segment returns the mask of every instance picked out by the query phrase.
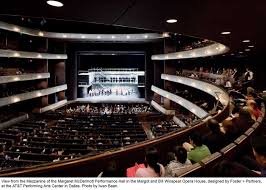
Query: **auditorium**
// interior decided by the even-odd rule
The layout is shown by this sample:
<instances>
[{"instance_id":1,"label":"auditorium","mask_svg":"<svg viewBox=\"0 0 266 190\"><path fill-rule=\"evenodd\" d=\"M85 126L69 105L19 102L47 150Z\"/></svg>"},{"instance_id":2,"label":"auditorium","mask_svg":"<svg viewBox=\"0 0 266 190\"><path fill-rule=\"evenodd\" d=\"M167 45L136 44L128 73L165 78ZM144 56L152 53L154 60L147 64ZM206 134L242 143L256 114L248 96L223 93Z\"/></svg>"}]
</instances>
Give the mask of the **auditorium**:
<instances>
[{"instance_id":1,"label":"auditorium","mask_svg":"<svg viewBox=\"0 0 266 190\"><path fill-rule=\"evenodd\" d=\"M266 2L261 0L245 1L238 0L228 1L203 0L199 1L147 0L37 0L10 0L1 2L0 11L0 177L89 177L93 178L118 177L266 177L266 127L265 123L266 79L266 39L265 12ZM207 183L206 179L193 180L186 178L183 182L196 183ZM82 181L71 184L68 187L81 187L83 179L78 179ZM116 183L103 185L110 187L117 187ZM151 181L138 179L143 184ZM232 183L237 183L237 179L232 179Z\"/></svg>"}]
</instances>

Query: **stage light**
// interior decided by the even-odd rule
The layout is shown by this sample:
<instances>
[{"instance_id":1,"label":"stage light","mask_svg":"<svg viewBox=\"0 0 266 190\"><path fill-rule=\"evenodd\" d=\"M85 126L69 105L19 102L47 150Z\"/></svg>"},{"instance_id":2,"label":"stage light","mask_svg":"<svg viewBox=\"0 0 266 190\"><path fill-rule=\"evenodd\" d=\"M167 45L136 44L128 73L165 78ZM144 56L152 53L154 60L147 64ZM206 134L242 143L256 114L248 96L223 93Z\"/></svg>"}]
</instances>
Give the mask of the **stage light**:
<instances>
[{"instance_id":1,"label":"stage light","mask_svg":"<svg viewBox=\"0 0 266 190\"><path fill-rule=\"evenodd\" d=\"M247 47L252 48L254 47L254 45L250 45Z\"/></svg>"},{"instance_id":2,"label":"stage light","mask_svg":"<svg viewBox=\"0 0 266 190\"><path fill-rule=\"evenodd\" d=\"M63 3L59 1L52 0L48 0L47 3L48 5L56 7L63 7Z\"/></svg>"},{"instance_id":3,"label":"stage light","mask_svg":"<svg viewBox=\"0 0 266 190\"><path fill-rule=\"evenodd\" d=\"M245 43L249 43L251 41L249 40L244 40L241 42Z\"/></svg>"}]
</instances>

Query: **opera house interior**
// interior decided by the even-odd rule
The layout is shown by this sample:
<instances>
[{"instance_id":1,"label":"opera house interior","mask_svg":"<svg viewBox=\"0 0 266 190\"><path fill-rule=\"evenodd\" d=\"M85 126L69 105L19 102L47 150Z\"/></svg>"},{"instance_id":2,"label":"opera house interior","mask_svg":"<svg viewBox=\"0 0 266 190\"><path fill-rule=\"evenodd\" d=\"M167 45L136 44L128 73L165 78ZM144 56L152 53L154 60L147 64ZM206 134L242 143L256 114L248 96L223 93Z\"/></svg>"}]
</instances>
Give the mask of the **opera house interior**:
<instances>
[{"instance_id":1,"label":"opera house interior","mask_svg":"<svg viewBox=\"0 0 266 190\"><path fill-rule=\"evenodd\" d=\"M266 176L266 130L265 126L266 74L266 48L265 1L257 0L252 1L228 0L219 1L207 0L196 1L148 0L118 0L114 1L100 0L26 0L10 0L1 2L0 11L0 177L169 177L253 177Z\"/></svg>"}]
</instances>

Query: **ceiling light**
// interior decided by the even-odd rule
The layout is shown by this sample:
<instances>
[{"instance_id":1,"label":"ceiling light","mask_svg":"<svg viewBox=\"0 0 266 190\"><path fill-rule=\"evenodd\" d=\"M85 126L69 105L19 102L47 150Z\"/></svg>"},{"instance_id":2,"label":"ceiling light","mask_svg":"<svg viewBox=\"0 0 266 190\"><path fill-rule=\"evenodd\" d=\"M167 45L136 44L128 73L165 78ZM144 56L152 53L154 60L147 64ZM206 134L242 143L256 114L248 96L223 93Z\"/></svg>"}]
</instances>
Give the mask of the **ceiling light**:
<instances>
[{"instance_id":1,"label":"ceiling light","mask_svg":"<svg viewBox=\"0 0 266 190\"><path fill-rule=\"evenodd\" d=\"M12 29L16 32L19 32L21 30L17 27L15 27Z\"/></svg>"},{"instance_id":2,"label":"ceiling light","mask_svg":"<svg viewBox=\"0 0 266 190\"><path fill-rule=\"evenodd\" d=\"M128 35L125 37L128 39L130 39L130 36Z\"/></svg>"},{"instance_id":3,"label":"ceiling light","mask_svg":"<svg viewBox=\"0 0 266 190\"><path fill-rule=\"evenodd\" d=\"M19 57L21 55L18 53L14 53L14 55L13 53L14 57Z\"/></svg>"},{"instance_id":4,"label":"ceiling light","mask_svg":"<svg viewBox=\"0 0 266 190\"><path fill-rule=\"evenodd\" d=\"M193 57L197 56L196 55L195 51L194 53L193 51L190 55Z\"/></svg>"},{"instance_id":5,"label":"ceiling light","mask_svg":"<svg viewBox=\"0 0 266 190\"><path fill-rule=\"evenodd\" d=\"M210 55L212 53L211 50L207 50L205 53L208 55Z\"/></svg>"},{"instance_id":6,"label":"ceiling light","mask_svg":"<svg viewBox=\"0 0 266 190\"><path fill-rule=\"evenodd\" d=\"M184 56L182 54L178 54L177 57L178 58L182 58Z\"/></svg>"},{"instance_id":7,"label":"ceiling light","mask_svg":"<svg viewBox=\"0 0 266 190\"><path fill-rule=\"evenodd\" d=\"M165 22L172 24L177 22L177 20L175 19L169 19Z\"/></svg>"},{"instance_id":8,"label":"ceiling light","mask_svg":"<svg viewBox=\"0 0 266 190\"><path fill-rule=\"evenodd\" d=\"M247 48L246 50L245 48L245 51L249 51L251 50Z\"/></svg>"},{"instance_id":9,"label":"ceiling light","mask_svg":"<svg viewBox=\"0 0 266 190\"><path fill-rule=\"evenodd\" d=\"M63 33L63 37L66 38L68 36L64 34Z\"/></svg>"},{"instance_id":10,"label":"ceiling light","mask_svg":"<svg viewBox=\"0 0 266 190\"><path fill-rule=\"evenodd\" d=\"M254 47L254 45L250 45L247 47L252 48Z\"/></svg>"},{"instance_id":11,"label":"ceiling light","mask_svg":"<svg viewBox=\"0 0 266 190\"><path fill-rule=\"evenodd\" d=\"M163 32L163 37L169 37L169 35L166 31L164 34Z\"/></svg>"},{"instance_id":12,"label":"ceiling light","mask_svg":"<svg viewBox=\"0 0 266 190\"><path fill-rule=\"evenodd\" d=\"M58 55L55 57L59 59L62 57Z\"/></svg>"},{"instance_id":13,"label":"ceiling light","mask_svg":"<svg viewBox=\"0 0 266 190\"><path fill-rule=\"evenodd\" d=\"M83 39L86 37L83 35L80 37Z\"/></svg>"},{"instance_id":14,"label":"ceiling light","mask_svg":"<svg viewBox=\"0 0 266 190\"><path fill-rule=\"evenodd\" d=\"M238 52L241 54L243 54L243 52Z\"/></svg>"},{"instance_id":15,"label":"ceiling light","mask_svg":"<svg viewBox=\"0 0 266 190\"><path fill-rule=\"evenodd\" d=\"M19 102L20 100L20 98L18 97L14 97L13 100L14 104L15 102Z\"/></svg>"},{"instance_id":16,"label":"ceiling light","mask_svg":"<svg viewBox=\"0 0 266 190\"><path fill-rule=\"evenodd\" d=\"M42 55L40 54L39 53L37 57L39 58L42 58Z\"/></svg>"},{"instance_id":17,"label":"ceiling light","mask_svg":"<svg viewBox=\"0 0 266 190\"><path fill-rule=\"evenodd\" d=\"M244 40L241 42L248 43L251 41L249 40Z\"/></svg>"},{"instance_id":18,"label":"ceiling light","mask_svg":"<svg viewBox=\"0 0 266 190\"><path fill-rule=\"evenodd\" d=\"M144 39L145 37L147 40L148 36L149 35L144 35Z\"/></svg>"},{"instance_id":19,"label":"ceiling light","mask_svg":"<svg viewBox=\"0 0 266 190\"><path fill-rule=\"evenodd\" d=\"M226 49L226 47L224 45L220 44L219 47L220 51L222 51Z\"/></svg>"},{"instance_id":20,"label":"ceiling light","mask_svg":"<svg viewBox=\"0 0 266 190\"><path fill-rule=\"evenodd\" d=\"M232 56L234 56L234 53L231 53Z\"/></svg>"},{"instance_id":21,"label":"ceiling light","mask_svg":"<svg viewBox=\"0 0 266 190\"><path fill-rule=\"evenodd\" d=\"M52 0L48 0L47 3L48 5L56 7L62 7L63 5L64 4L59 1Z\"/></svg>"},{"instance_id":22,"label":"ceiling light","mask_svg":"<svg viewBox=\"0 0 266 190\"><path fill-rule=\"evenodd\" d=\"M42 93L41 92L37 92L36 95L38 96L42 96Z\"/></svg>"},{"instance_id":23,"label":"ceiling light","mask_svg":"<svg viewBox=\"0 0 266 190\"><path fill-rule=\"evenodd\" d=\"M114 36L110 37L113 39L116 37Z\"/></svg>"},{"instance_id":24,"label":"ceiling light","mask_svg":"<svg viewBox=\"0 0 266 190\"><path fill-rule=\"evenodd\" d=\"M97 39L101 39L101 36L97 36Z\"/></svg>"},{"instance_id":25,"label":"ceiling light","mask_svg":"<svg viewBox=\"0 0 266 190\"><path fill-rule=\"evenodd\" d=\"M37 78L41 78L43 77L39 74L38 76L37 74Z\"/></svg>"},{"instance_id":26,"label":"ceiling light","mask_svg":"<svg viewBox=\"0 0 266 190\"><path fill-rule=\"evenodd\" d=\"M38 35L40 36L44 36L44 33L43 32L39 32Z\"/></svg>"},{"instance_id":27,"label":"ceiling light","mask_svg":"<svg viewBox=\"0 0 266 190\"><path fill-rule=\"evenodd\" d=\"M228 31L227 31L221 32L222 35L227 35L232 33Z\"/></svg>"}]
</instances>

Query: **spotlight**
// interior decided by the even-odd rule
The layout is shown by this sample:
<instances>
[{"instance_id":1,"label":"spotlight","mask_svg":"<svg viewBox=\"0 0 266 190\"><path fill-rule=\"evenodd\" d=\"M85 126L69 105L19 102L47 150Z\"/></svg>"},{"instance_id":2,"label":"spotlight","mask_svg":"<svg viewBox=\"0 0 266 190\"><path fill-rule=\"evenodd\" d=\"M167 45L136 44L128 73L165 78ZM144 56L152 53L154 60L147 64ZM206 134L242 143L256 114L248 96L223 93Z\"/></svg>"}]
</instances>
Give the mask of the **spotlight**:
<instances>
[{"instance_id":1,"label":"spotlight","mask_svg":"<svg viewBox=\"0 0 266 190\"><path fill-rule=\"evenodd\" d=\"M166 22L170 24L176 23L178 21L175 19L168 19Z\"/></svg>"}]
</instances>

